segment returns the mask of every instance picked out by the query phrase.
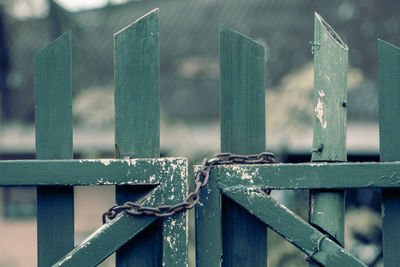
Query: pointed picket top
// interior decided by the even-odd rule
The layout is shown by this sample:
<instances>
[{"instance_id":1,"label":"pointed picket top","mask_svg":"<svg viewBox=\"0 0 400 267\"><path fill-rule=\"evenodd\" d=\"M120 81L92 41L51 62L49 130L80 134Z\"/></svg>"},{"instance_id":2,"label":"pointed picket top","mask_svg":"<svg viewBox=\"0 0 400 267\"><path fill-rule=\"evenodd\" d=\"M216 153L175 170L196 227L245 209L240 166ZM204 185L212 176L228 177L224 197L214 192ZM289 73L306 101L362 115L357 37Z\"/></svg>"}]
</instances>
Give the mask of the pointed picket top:
<instances>
[{"instance_id":1,"label":"pointed picket top","mask_svg":"<svg viewBox=\"0 0 400 267\"><path fill-rule=\"evenodd\" d=\"M347 106L347 80L348 58L348 47L327 22L325 22L319 14L315 13L315 19L314 40L312 43L312 49L314 56L314 131L312 155L312 161L346 161L346 128Z\"/></svg>"},{"instance_id":2,"label":"pointed picket top","mask_svg":"<svg viewBox=\"0 0 400 267\"><path fill-rule=\"evenodd\" d=\"M137 24L144 21L153 21L154 23L157 22L158 25L159 9L160 8L156 8L141 17L132 22L115 33L114 32L114 36L116 36L135 26ZM157 19L157 21L155 21L153 20Z\"/></svg>"},{"instance_id":3,"label":"pointed picket top","mask_svg":"<svg viewBox=\"0 0 400 267\"><path fill-rule=\"evenodd\" d=\"M332 40L338 44L338 46L344 50L348 50L348 46L347 45L334 30L316 11L315 14L315 29L320 28L323 32L322 31L323 36L319 38L323 38L324 40L325 41L327 37L331 38ZM325 35L326 33L326 37Z\"/></svg>"},{"instance_id":4,"label":"pointed picket top","mask_svg":"<svg viewBox=\"0 0 400 267\"><path fill-rule=\"evenodd\" d=\"M242 38L246 40L250 43L252 43L257 46L258 46L263 49L265 49L263 45L255 40L254 40L248 36L233 29L223 24L219 24L218 26L220 34L221 36L221 33L226 33L232 35L238 36L238 38Z\"/></svg>"},{"instance_id":5,"label":"pointed picket top","mask_svg":"<svg viewBox=\"0 0 400 267\"><path fill-rule=\"evenodd\" d=\"M49 44L45 47L40 50L36 53L35 58L39 56L44 53L49 53L47 52L51 49L56 49L60 46L68 46L71 44L72 36L72 32L73 31L69 30L67 31Z\"/></svg>"}]
</instances>

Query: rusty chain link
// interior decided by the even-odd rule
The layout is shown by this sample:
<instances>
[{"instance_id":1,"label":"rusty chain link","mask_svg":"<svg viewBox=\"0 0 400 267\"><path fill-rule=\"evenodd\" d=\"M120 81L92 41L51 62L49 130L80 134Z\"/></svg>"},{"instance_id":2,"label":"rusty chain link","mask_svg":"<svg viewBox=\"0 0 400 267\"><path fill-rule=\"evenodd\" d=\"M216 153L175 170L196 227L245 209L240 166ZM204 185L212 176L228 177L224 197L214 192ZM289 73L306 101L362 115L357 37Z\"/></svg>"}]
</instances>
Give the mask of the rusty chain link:
<instances>
[{"instance_id":1,"label":"rusty chain link","mask_svg":"<svg viewBox=\"0 0 400 267\"><path fill-rule=\"evenodd\" d=\"M200 189L206 186L208 182L211 168L217 165L244 164L270 164L275 163L275 158L273 153L267 152L263 152L258 154L244 155L238 155L230 153L220 153L209 159L205 158L202 163L200 170L198 170L195 176L195 186L193 191L189 193L183 201L175 205L170 205L155 207L147 207L142 204L144 199L134 202L126 202L121 205L114 205L102 215L103 224L107 222L107 219L111 220L117 216L122 211L132 215L144 215L160 217L167 217L183 211L192 209L200 200Z\"/></svg>"}]
</instances>

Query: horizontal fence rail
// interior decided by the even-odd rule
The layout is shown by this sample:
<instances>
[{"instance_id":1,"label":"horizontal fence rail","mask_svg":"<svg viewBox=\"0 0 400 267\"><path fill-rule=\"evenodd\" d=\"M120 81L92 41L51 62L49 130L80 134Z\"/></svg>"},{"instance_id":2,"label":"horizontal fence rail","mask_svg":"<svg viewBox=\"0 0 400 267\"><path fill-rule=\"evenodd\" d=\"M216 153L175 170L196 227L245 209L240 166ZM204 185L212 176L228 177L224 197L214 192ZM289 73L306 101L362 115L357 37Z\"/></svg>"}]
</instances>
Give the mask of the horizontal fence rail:
<instances>
[{"instance_id":1,"label":"horizontal fence rail","mask_svg":"<svg viewBox=\"0 0 400 267\"><path fill-rule=\"evenodd\" d=\"M211 172L210 179L217 181L219 187L256 187L268 189L292 190L299 189L339 189L362 188L389 188L400 187L400 162L384 163L370 162L372 163L312 163L290 164L252 165L236 165L224 167L215 167Z\"/></svg>"},{"instance_id":2,"label":"horizontal fence rail","mask_svg":"<svg viewBox=\"0 0 400 267\"><path fill-rule=\"evenodd\" d=\"M0 186L13 186L52 185L115 185L154 184L152 185L164 184L175 179L176 173L172 171L179 167L182 173L178 173L179 177L186 177L186 169L182 167L187 164L186 158L166 158L158 159L154 159L99 159L77 160L20 160L0 161L0 167L2 171L0 174Z\"/></svg>"}]
</instances>

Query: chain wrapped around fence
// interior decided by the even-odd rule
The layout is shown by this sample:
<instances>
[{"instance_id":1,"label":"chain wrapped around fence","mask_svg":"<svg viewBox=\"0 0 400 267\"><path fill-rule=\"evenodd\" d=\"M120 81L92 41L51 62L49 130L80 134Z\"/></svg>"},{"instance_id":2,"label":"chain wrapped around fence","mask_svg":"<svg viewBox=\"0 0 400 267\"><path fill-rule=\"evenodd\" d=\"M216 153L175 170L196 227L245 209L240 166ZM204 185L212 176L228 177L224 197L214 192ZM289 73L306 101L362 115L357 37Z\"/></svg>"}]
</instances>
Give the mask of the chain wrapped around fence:
<instances>
[{"instance_id":1,"label":"chain wrapped around fence","mask_svg":"<svg viewBox=\"0 0 400 267\"><path fill-rule=\"evenodd\" d=\"M170 205L155 207L147 207L142 205L143 199L135 202L126 202L121 205L114 205L102 215L103 224L107 222L107 219L111 220L117 216L122 211L132 215L144 215L160 217L167 217L185 210L190 210L199 202L200 198L199 196L201 188L205 187L208 182L211 168L217 165L244 164L270 164L275 163L275 158L273 153L267 152L263 152L258 154L244 155L237 155L230 153L220 153L209 159L205 158L202 163L200 170L196 171L194 190L188 194L183 201L175 205Z\"/></svg>"}]
</instances>

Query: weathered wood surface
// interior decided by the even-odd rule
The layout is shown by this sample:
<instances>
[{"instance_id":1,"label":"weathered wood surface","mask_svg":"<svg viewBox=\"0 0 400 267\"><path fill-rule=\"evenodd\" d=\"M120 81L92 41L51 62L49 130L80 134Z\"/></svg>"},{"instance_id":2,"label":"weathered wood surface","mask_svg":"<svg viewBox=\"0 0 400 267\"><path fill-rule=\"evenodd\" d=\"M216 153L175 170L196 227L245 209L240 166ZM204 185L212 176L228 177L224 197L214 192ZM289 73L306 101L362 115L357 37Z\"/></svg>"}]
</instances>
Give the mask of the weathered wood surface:
<instances>
[{"instance_id":1,"label":"weathered wood surface","mask_svg":"<svg viewBox=\"0 0 400 267\"><path fill-rule=\"evenodd\" d=\"M314 58L314 129L313 142L312 161L347 161L346 144L346 126L347 104L347 80L348 58L348 50L347 46L327 23L315 12L315 26L313 50Z\"/></svg>"},{"instance_id":2,"label":"weathered wood surface","mask_svg":"<svg viewBox=\"0 0 400 267\"><path fill-rule=\"evenodd\" d=\"M373 162L369 163L312 163L290 164L252 165L239 165L221 166L213 167L209 180L218 180L218 184L221 188L238 186L249 187L259 187L273 189L334 189L357 188L382 188L400 187L400 162L382 163Z\"/></svg>"},{"instance_id":3,"label":"weathered wood surface","mask_svg":"<svg viewBox=\"0 0 400 267\"><path fill-rule=\"evenodd\" d=\"M120 249L125 244L136 244L129 241L135 239L135 237L143 235L143 239L148 235L153 223L159 220L153 216L136 216L126 215L123 213L100 228L96 231L81 244L61 259L56 266L92 266L97 265L118 249ZM177 204L187 195L187 189L185 181L187 176L187 160L181 158L172 161L173 163L161 159L137 160L137 162L141 162L145 165L136 164L135 168L140 169L147 175L151 172L152 166L149 162L153 162L166 163L155 169L165 173L165 176L160 176L156 180L152 174L147 180L159 185L146 196L143 203L146 206L153 207ZM181 232L186 231L186 220L185 212L181 213L164 219L163 225L163 234L168 244L164 244L167 253L171 253L173 249L173 255L165 255L165 266L186 266L185 257L187 250L186 244L188 235ZM125 172L134 177L137 175L129 171L133 168L126 168L126 164L122 165L117 164L114 168L125 168ZM157 252L162 244L158 243L156 248L152 248ZM137 194L143 195L143 190L137 190ZM155 254L142 256L145 259ZM115 161L114 163L126 162L126 160L121 161ZM106 168L112 165L107 163ZM177 232L180 236L175 236Z\"/></svg>"},{"instance_id":4,"label":"weathered wood surface","mask_svg":"<svg viewBox=\"0 0 400 267\"><path fill-rule=\"evenodd\" d=\"M242 190L235 189L223 190L224 194L242 206L255 216L266 224L272 229L301 250L315 261L325 266L334 267L353 266L367 266L342 248L327 236L316 229L284 206L280 204L261 190L256 188L247 188Z\"/></svg>"},{"instance_id":5,"label":"weathered wood surface","mask_svg":"<svg viewBox=\"0 0 400 267\"><path fill-rule=\"evenodd\" d=\"M312 159L313 162L318 161L334 162L347 160L346 141L347 93L348 48L331 26L315 12L314 47L313 45L314 63L314 125ZM318 226L331 235L340 244L344 247L344 225L345 203L345 191L341 190L328 191L310 190L309 217L309 222L314 225ZM309 266L320 266L311 260ZM331 179L337 180L340 179L337 175Z\"/></svg>"},{"instance_id":6,"label":"weathered wood surface","mask_svg":"<svg viewBox=\"0 0 400 267\"><path fill-rule=\"evenodd\" d=\"M210 176L210 182L216 181L219 187L244 186L253 186L274 189L332 189L355 188L400 188L400 162L341 163L324 163L279 164L257 165L243 165L239 164L213 167ZM160 184L169 180L172 175L168 172L177 166L188 163L186 158L154 158L152 159L124 159L52 160L18 160L0 161L0 186L49 185L110 185L123 184L127 185L140 184Z\"/></svg>"},{"instance_id":7,"label":"weathered wood surface","mask_svg":"<svg viewBox=\"0 0 400 267\"><path fill-rule=\"evenodd\" d=\"M396 161L400 160L400 62L400 48L380 40L378 40L378 77L379 99L379 117L380 139L380 160L385 162L390 161ZM384 266L398 266L400 260L400 256L398 244L400 237L400 189L382 189L382 219Z\"/></svg>"},{"instance_id":8,"label":"weathered wood surface","mask_svg":"<svg viewBox=\"0 0 400 267\"><path fill-rule=\"evenodd\" d=\"M152 159L96 159L74 160L18 160L0 161L0 186L45 185L53 186L54 185L118 185L151 184L155 185L168 183L173 175L170 171L179 166L187 165L187 159L183 158L154 158ZM186 172L183 168L181 172Z\"/></svg>"},{"instance_id":9,"label":"weathered wood surface","mask_svg":"<svg viewBox=\"0 0 400 267\"><path fill-rule=\"evenodd\" d=\"M249 154L263 152L266 148L265 93L265 47L241 34L221 25L219 31L220 65L221 85L220 92L221 139L221 152L229 152L239 154ZM267 227L244 209L228 198L223 197L222 200L223 266L267 266ZM215 260L210 266L219 266L220 262Z\"/></svg>"},{"instance_id":10,"label":"weathered wood surface","mask_svg":"<svg viewBox=\"0 0 400 267\"><path fill-rule=\"evenodd\" d=\"M67 32L35 55L34 69L36 144L36 159L69 159L73 157L72 127L72 77L71 54L71 32ZM37 244L38 266L49 266L74 247L74 204L73 187L41 187L37 187ZM29 174L32 170L24 170ZM13 180L18 178L13 176Z\"/></svg>"}]
</instances>

